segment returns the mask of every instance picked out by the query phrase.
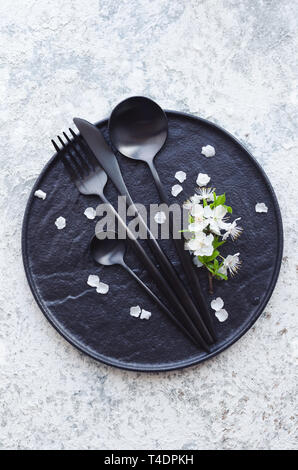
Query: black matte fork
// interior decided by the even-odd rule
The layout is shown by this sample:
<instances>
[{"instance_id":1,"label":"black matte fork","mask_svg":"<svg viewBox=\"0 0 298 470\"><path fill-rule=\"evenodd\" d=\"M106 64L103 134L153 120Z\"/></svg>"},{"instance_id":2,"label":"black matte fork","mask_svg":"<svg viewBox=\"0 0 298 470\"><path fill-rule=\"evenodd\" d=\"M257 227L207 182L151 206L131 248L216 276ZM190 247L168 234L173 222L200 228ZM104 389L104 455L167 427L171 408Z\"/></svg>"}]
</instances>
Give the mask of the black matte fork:
<instances>
[{"instance_id":1,"label":"black matte fork","mask_svg":"<svg viewBox=\"0 0 298 470\"><path fill-rule=\"evenodd\" d=\"M62 150L53 139L52 143L57 153L61 155L62 161L66 170L80 193L84 195L95 195L99 196L103 203L107 204L110 210L124 229L128 237L132 242L137 254L157 285L166 297L176 315L168 314L173 322L196 344L201 346L205 351L209 352L209 347L177 298L175 294L154 264L152 262L138 241L115 209L106 198L104 194L104 190L107 180L107 175L98 163L94 156L88 150L74 132L70 129L72 135L77 141L71 140L64 131L63 135L67 143L58 135L58 140L62 146Z\"/></svg>"}]
</instances>

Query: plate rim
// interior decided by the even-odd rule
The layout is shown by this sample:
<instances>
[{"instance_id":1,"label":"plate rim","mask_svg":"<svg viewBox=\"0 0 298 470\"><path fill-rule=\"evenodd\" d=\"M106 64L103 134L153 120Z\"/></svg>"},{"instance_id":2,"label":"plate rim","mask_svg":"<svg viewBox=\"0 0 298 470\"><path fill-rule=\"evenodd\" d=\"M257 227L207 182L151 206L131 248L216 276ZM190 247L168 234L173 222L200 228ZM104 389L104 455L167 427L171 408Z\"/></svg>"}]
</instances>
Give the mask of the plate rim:
<instances>
[{"instance_id":1,"label":"plate rim","mask_svg":"<svg viewBox=\"0 0 298 470\"><path fill-rule=\"evenodd\" d=\"M197 121L214 128L224 134L243 150L246 152L247 156L258 170L262 177L273 200L277 221L278 249L275 265L270 284L262 301L259 305L255 315L250 321L245 324L236 337L226 343L220 348L197 359L190 358L179 362L158 364L153 367L150 365L126 364L122 361L113 358L109 358L96 353L80 343L60 327L59 323L53 318L50 311L39 294L34 282L30 268L26 244L29 213L35 190L39 185L39 183L56 159L57 153L54 154L42 169L35 182L31 190L25 209L23 218L21 240L22 258L26 276L30 289L37 304L44 315L49 322L61 336L82 353L101 363L124 370L138 372L160 372L173 371L197 365L218 355L238 341L253 326L264 310L271 297L277 282L281 266L284 243L283 228L281 213L277 198L272 185L267 175L261 165L243 143L228 131L217 124L204 118L189 113L166 109L164 113L183 117ZM105 118L94 124L99 128L107 122L109 118Z\"/></svg>"}]
</instances>

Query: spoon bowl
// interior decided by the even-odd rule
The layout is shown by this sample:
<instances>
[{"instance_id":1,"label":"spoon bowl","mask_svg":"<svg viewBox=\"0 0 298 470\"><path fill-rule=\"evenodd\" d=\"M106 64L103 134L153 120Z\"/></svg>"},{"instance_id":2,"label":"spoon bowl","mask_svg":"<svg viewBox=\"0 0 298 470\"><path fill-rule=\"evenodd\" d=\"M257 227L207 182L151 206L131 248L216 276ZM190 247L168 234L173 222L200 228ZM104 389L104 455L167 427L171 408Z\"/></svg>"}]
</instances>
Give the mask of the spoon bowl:
<instances>
[{"instance_id":1,"label":"spoon bowl","mask_svg":"<svg viewBox=\"0 0 298 470\"><path fill-rule=\"evenodd\" d=\"M138 96L128 98L117 105L114 109L109 120L109 132L112 143L120 153L129 158L146 161L152 161L157 153L161 150L167 138L168 130L168 123L166 115L160 106L149 98Z\"/></svg>"},{"instance_id":2,"label":"spoon bowl","mask_svg":"<svg viewBox=\"0 0 298 470\"><path fill-rule=\"evenodd\" d=\"M100 232L99 234L94 236L91 242L90 247L91 254L96 263L101 265L108 266L119 264L123 265L124 261L124 257L126 250L126 245L125 240L117 238L117 233L109 231L111 232ZM102 234L106 237L104 239Z\"/></svg>"}]
</instances>

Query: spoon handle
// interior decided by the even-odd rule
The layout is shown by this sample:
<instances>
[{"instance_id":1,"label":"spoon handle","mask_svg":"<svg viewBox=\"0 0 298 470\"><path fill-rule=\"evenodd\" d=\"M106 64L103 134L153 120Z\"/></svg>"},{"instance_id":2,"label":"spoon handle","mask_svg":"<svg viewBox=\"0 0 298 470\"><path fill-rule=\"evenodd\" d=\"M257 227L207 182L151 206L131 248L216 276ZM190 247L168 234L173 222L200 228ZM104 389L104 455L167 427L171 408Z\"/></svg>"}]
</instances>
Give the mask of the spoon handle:
<instances>
[{"instance_id":1,"label":"spoon handle","mask_svg":"<svg viewBox=\"0 0 298 470\"><path fill-rule=\"evenodd\" d=\"M196 344L196 340L194 338L189 332L177 319L168 308L158 297L145 283L141 280L127 264L123 261L121 264L126 270L138 283L147 293L156 303L170 318L183 333L195 344Z\"/></svg>"},{"instance_id":2,"label":"spoon handle","mask_svg":"<svg viewBox=\"0 0 298 470\"><path fill-rule=\"evenodd\" d=\"M177 313L182 324L179 328L187 329L195 339L197 344L199 344L204 350L208 352L210 351L209 347L194 324L170 286L150 259L145 251L116 210L105 197L103 193L98 193L103 202L108 206L115 217L125 230L128 237L134 245L137 254L157 285L167 298L173 309ZM174 322L177 323L178 319Z\"/></svg>"},{"instance_id":3,"label":"spoon handle","mask_svg":"<svg viewBox=\"0 0 298 470\"><path fill-rule=\"evenodd\" d=\"M173 214L169 211L169 224L172 235L172 239L176 250L183 268L186 275L194 297L200 309L200 313L210 332L214 339L216 339L216 335L214 329L207 304L205 300L197 274L195 273L193 264L190 255L184 248L184 241L180 238L175 238L173 231ZM162 184L158 173L153 161L148 163L149 167L160 197L161 201L169 206L170 202ZM190 313L193 322L199 326L202 321L198 312L196 316L192 309Z\"/></svg>"}]
</instances>

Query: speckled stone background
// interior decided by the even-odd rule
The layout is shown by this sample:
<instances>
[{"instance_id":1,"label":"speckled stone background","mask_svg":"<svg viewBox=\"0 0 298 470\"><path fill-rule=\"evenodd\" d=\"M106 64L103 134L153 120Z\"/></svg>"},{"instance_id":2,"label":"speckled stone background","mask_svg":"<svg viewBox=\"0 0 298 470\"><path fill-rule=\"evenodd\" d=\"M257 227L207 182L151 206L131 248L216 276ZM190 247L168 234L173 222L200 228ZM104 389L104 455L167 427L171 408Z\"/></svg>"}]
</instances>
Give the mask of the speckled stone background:
<instances>
[{"instance_id":1,"label":"speckled stone background","mask_svg":"<svg viewBox=\"0 0 298 470\"><path fill-rule=\"evenodd\" d=\"M297 280L298 266L297 243L297 136L298 82L296 58L298 45L297 2L290 0L237 1L233 0L88 0L43 1L29 0L2 0L0 4L0 159L1 224L0 228L1 266L0 303L0 449L296 449L296 425L295 410L297 390ZM264 313L250 332L226 352L202 365L174 373L142 374L121 371L97 363L81 354L60 337L41 314L27 285L21 258L21 226L25 205L34 181L52 153L49 139L69 126L75 114L95 121L106 116L117 102L133 94L144 94L156 100L164 107L193 113L219 123L245 143L265 169L275 189L283 214L285 245L281 274L275 291Z\"/></svg>"}]
</instances>

